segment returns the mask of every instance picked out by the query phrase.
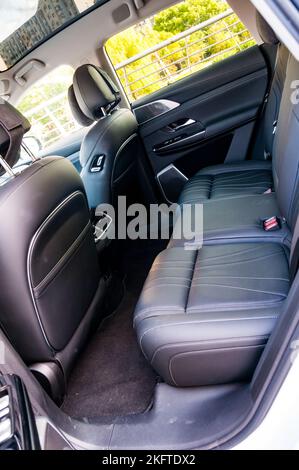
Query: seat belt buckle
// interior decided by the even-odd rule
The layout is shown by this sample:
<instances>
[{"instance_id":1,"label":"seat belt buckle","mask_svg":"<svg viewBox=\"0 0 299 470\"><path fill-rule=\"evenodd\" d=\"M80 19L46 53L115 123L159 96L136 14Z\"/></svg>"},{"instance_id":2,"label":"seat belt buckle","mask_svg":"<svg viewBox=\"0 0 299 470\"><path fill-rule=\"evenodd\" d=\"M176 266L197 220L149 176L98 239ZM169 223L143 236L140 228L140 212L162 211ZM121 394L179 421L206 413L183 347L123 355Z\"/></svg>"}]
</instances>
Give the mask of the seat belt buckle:
<instances>
[{"instance_id":1,"label":"seat belt buckle","mask_svg":"<svg viewBox=\"0 0 299 470\"><path fill-rule=\"evenodd\" d=\"M264 220L263 223L263 229L268 232L268 231L272 231L279 230L281 227L280 221L278 217L275 216Z\"/></svg>"},{"instance_id":2,"label":"seat belt buckle","mask_svg":"<svg viewBox=\"0 0 299 470\"><path fill-rule=\"evenodd\" d=\"M265 149L264 154L264 159L265 161L269 161L272 160L272 157L270 152L267 152Z\"/></svg>"},{"instance_id":3,"label":"seat belt buckle","mask_svg":"<svg viewBox=\"0 0 299 470\"><path fill-rule=\"evenodd\" d=\"M263 194L272 194L273 190L272 192L272 188L270 188L266 190Z\"/></svg>"}]
</instances>

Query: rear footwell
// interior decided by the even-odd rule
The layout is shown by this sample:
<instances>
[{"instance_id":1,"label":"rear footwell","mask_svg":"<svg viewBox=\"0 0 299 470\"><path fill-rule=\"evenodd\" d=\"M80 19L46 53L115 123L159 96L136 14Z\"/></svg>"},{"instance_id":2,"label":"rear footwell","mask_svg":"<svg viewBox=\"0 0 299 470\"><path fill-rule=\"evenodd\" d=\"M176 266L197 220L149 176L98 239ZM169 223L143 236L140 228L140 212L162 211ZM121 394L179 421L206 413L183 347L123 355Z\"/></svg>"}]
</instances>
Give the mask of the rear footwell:
<instances>
[{"instance_id":1,"label":"rear footwell","mask_svg":"<svg viewBox=\"0 0 299 470\"><path fill-rule=\"evenodd\" d=\"M121 416L141 413L147 410L151 405L157 379L156 375L143 356L138 345L133 327L133 313L144 281L155 255L160 251L159 246L137 244L125 248L125 254L123 260L126 273L124 297L113 315L107 318L92 338L75 367L71 375L68 386L68 392L62 407L63 411L74 418L94 418L104 416Z\"/></svg>"}]
</instances>

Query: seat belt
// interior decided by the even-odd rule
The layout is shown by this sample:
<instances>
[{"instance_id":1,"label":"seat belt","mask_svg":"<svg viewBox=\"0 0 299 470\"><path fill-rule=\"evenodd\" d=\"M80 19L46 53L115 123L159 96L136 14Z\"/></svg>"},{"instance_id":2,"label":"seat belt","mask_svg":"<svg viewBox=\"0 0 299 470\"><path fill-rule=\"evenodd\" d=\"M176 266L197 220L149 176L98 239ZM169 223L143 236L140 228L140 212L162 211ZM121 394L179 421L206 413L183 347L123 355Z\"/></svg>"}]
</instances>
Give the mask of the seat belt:
<instances>
[{"instance_id":1,"label":"seat belt","mask_svg":"<svg viewBox=\"0 0 299 470\"><path fill-rule=\"evenodd\" d=\"M262 103L259 109L258 114L256 121L255 128L255 134L252 141L253 149L254 153L260 155L264 155L264 160L271 160L271 153L267 152L265 146L265 124L264 119L267 106L273 83L277 68L278 59L281 52L281 44L278 44L276 52L274 59L270 59L270 65L268 65L268 70L272 70L272 74L268 82L266 92Z\"/></svg>"},{"instance_id":2,"label":"seat belt","mask_svg":"<svg viewBox=\"0 0 299 470\"><path fill-rule=\"evenodd\" d=\"M272 88L272 86L274 82L275 75L277 71L277 66L280 54L282 49L281 48L281 44L278 44L275 59L271 67L272 71L272 75L268 83L266 93L258 115L257 123L262 125L262 135L263 135L265 131L264 125L265 127L264 118L269 98ZM264 148L260 150L264 152L264 160L270 160L273 158L272 157L271 153L266 152L265 148ZM277 120L276 119L274 123L273 121L273 134L275 133L276 129ZM262 147L265 145L261 142L259 145ZM261 135L259 135L259 138L261 138Z\"/></svg>"}]
</instances>

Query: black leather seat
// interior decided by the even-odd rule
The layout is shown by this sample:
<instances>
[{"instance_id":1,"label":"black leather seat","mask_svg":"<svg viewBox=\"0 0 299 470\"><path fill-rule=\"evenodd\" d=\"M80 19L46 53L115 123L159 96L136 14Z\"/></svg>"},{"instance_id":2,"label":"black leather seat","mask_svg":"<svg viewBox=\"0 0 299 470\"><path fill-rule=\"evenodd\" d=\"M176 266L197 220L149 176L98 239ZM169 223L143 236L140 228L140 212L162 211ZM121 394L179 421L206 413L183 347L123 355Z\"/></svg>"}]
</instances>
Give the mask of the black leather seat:
<instances>
[{"instance_id":1,"label":"black leather seat","mask_svg":"<svg viewBox=\"0 0 299 470\"><path fill-rule=\"evenodd\" d=\"M81 125L88 126L96 122L88 131L82 143L80 154L80 161L82 168L81 176L86 190L90 207L94 209L100 204L115 203L116 196L126 194L132 182L137 183L134 179L138 157L141 147L138 131L138 125L134 115L128 108L118 108L120 100L120 95L115 85L106 73L93 65L87 64L78 68L74 74L73 85L69 91L69 100L74 116Z\"/></svg>"},{"instance_id":2,"label":"black leather seat","mask_svg":"<svg viewBox=\"0 0 299 470\"><path fill-rule=\"evenodd\" d=\"M292 56L288 63L286 81L282 97L277 130L274 141L274 165L273 176L276 194L231 198L218 202L219 219L228 218L233 227L226 226L227 232L222 231L222 243L210 241L200 249L188 245L189 251L180 246L174 248L174 241L157 259L148 277L135 312L134 323L141 348L147 358L164 380L172 385L185 386L216 384L250 379L259 357L274 327L278 315L283 314L284 303L292 281L290 273L298 266L298 252L299 224L298 220L299 168L298 138L299 134L299 103L292 102L290 95L293 91L291 84L299 75L299 64ZM250 230L254 231L254 224L262 226L257 214L267 207L270 196L280 212L282 229L267 235L260 227L260 237L250 238ZM203 204L210 221L214 218L217 202ZM251 227L242 225L247 216L248 200L251 205ZM260 207L254 218L254 209L252 201L260 201ZM243 235L235 229L238 223ZM225 237L230 233L236 235ZM219 233L222 227L218 225Z\"/></svg>"},{"instance_id":3,"label":"black leather seat","mask_svg":"<svg viewBox=\"0 0 299 470\"><path fill-rule=\"evenodd\" d=\"M65 381L72 366L87 338L93 324L100 317L100 304L104 290L99 268L85 191L80 176L68 160L58 157L49 157L34 162L18 175L7 179L0 189L0 216L2 220L0 238L0 267L1 271L0 288L0 318L1 326L21 356L36 374L42 378L56 398L62 395ZM17 142L11 130L11 123L20 120L19 114L7 104L0 104L0 124L4 126L3 119L10 112L9 130L6 135L7 147L16 149L16 144L20 145L20 133ZM19 155L14 151L15 161L8 160L12 167Z\"/></svg>"},{"instance_id":4,"label":"black leather seat","mask_svg":"<svg viewBox=\"0 0 299 470\"><path fill-rule=\"evenodd\" d=\"M272 163L269 161L262 162L256 161L246 161L233 164L226 164L209 167L204 168L188 181L180 197L179 204L186 204L203 203L211 200L239 196L261 194L273 189L272 168Z\"/></svg>"},{"instance_id":5,"label":"black leather seat","mask_svg":"<svg viewBox=\"0 0 299 470\"><path fill-rule=\"evenodd\" d=\"M267 47L277 48L276 58L270 92L267 96L260 127L260 131L257 139L260 143L261 160L250 160L246 161L207 167L198 172L195 176L188 181L180 197L179 204L185 204L204 203L211 200L250 195L258 195L274 189L273 182L271 161L262 161L264 156L268 157L272 155L273 151L273 141L274 135L273 130L278 117L281 97L285 80L286 68L289 55L288 51L283 45L278 44L278 40L273 31L259 14L257 14L257 25L261 36L264 42L264 53L269 63L272 60Z\"/></svg>"},{"instance_id":6,"label":"black leather seat","mask_svg":"<svg viewBox=\"0 0 299 470\"><path fill-rule=\"evenodd\" d=\"M142 351L159 374L169 384L179 386L209 385L249 379L279 315L289 289L289 276L288 251L281 244L261 244L231 244L215 246L206 246L198 251L189 251L182 248L170 248L161 253L156 260L145 284L136 312L134 322Z\"/></svg>"},{"instance_id":7,"label":"black leather seat","mask_svg":"<svg viewBox=\"0 0 299 470\"><path fill-rule=\"evenodd\" d=\"M203 237L205 243L221 242L229 239L243 241L265 241L269 240L281 242L291 237L289 225L285 223L285 219L297 215L297 199L295 189L297 188L299 175L297 171L299 155L297 151L297 136L292 130L296 128L297 123L296 116L297 110L296 105L291 106L291 100L292 84L298 75L298 63L293 57L289 57L287 68L287 75L284 86L278 120L273 145L272 177L273 181L273 191L266 194L242 194L221 198L214 198L203 204ZM274 232L265 232L262 221L275 216L281 220L281 229ZM171 239L170 246L181 246L185 245L185 239L177 240ZM200 199L195 198L192 203L203 203Z\"/></svg>"}]
</instances>

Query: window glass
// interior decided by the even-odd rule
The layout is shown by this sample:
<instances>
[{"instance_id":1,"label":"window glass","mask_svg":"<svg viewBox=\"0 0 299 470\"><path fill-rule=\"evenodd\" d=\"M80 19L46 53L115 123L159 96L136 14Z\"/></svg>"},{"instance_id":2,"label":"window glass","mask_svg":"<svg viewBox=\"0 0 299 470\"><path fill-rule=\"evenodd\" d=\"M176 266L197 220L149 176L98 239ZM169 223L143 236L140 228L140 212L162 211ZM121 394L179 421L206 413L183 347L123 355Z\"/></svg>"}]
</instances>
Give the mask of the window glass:
<instances>
[{"instance_id":1,"label":"window glass","mask_svg":"<svg viewBox=\"0 0 299 470\"><path fill-rule=\"evenodd\" d=\"M54 34L61 28L78 19L86 11L91 8L95 8L103 3L103 0L1 0L0 5L0 71L6 70L11 67L26 55L27 53Z\"/></svg>"},{"instance_id":2,"label":"window glass","mask_svg":"<svg viewBox=\"0 0 299 470\"><path fill-rule=\"evenodd\" d=\"M185 0L141 22L109 39L106 44L106 51L131 102L143 96L147 95L191 74L211 65L254 45L255 42L250 33L231 9L226 1L220 0Z\"/></svg>"},{"instance_id":3,"label":"window glass","mask_svg":"<svg viewBox=\"0 0 299 470\"><path fill-rule=\"evenodd\" d=\"M69 66L60 66L30 88L23 96L17 107L29 120L32 126L30 131L25 138L25 142L36 154L36 149L38 145L42 148L47 147L80 127L73 117L68 101L68 89L72 82L74 70Z\"/></svg>"},{"instance_id":4,"label":"window glass","mask_svg":"<svg viewBox=\"0 0 299 470\"><path fill-rule=\"evenodd\" d=\"M4 40L12 34L19 28L35 14L38 6L38 0L3 0L0 4L0 14L2 23L0 33L0 41Z\"/></svg>"}]
</instances>

